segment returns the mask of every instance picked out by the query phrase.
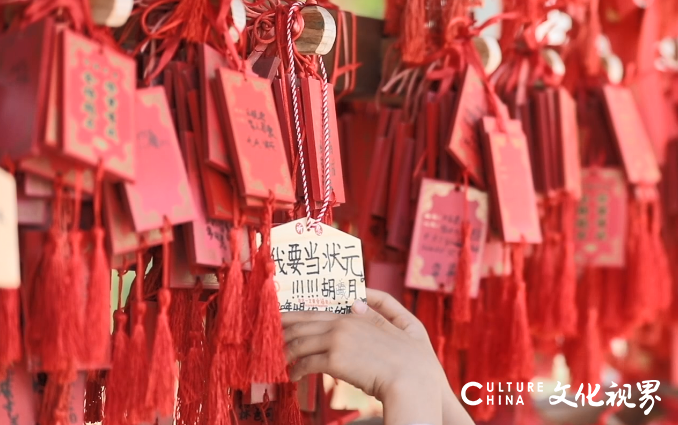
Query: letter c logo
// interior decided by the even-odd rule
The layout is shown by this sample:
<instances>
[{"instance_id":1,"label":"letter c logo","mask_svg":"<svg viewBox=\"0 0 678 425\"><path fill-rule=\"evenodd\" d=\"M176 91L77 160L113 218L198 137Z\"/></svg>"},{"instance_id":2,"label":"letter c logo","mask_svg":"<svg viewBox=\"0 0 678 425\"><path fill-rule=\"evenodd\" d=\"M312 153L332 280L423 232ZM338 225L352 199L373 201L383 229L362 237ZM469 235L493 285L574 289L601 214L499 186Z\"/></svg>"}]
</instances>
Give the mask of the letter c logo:
<instances>
[{"instance_id":1,"label":"letter c logo","mask_svg":"<svg viewBox=\"0 0 678 425\"><path fill-rule=\"evenodd\" d=\"M467 398L466 393L469 387L474 387L480 389L482 389L482 385L476 382L469 382L463 386L461 393L461 397L464 402L465 403L469 405L474 406L479 404L483 401L480 398L475 401L471 401Z\"/></svg>"}]
</instances>

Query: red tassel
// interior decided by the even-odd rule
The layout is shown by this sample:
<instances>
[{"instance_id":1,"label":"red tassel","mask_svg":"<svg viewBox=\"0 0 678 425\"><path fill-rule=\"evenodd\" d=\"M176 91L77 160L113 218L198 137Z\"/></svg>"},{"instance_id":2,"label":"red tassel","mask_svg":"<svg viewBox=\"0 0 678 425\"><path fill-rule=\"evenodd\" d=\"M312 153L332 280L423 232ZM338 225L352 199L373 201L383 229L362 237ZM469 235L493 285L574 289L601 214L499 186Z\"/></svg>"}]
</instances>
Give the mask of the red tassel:
<instances>
[{"instance_id":1,"label":"red tassel","mask_svg":"<svg viewBox=\"0 0 678 425\"><path fill-rule=\"evenodd\" d=\"M401 25L401 14L403 10L403 0L386 0L384 31L386 35L394 36L399 34Z\"/></svg>"},{"instance_id":2,"label":"red tassel","mask_svg":"<svg viewBox=\"0 0 678 425\"><path fill-rule=\"evenodd\" d=\"M216 352L212 357L212 362L210 370L208 396L207 400L208 414L208 423L212 425L230 425L231 422L229 413L231 408L229 404L229 398L228 393L229 389L227 385L223 380L226 372L218 369L224 366L224 361L218 358L222 355L218 347Z\"/></svg>"},{"instance_id":3,"label":"red tassel","mask_svg":"<svg viewBox=\"0 0 678 425\"><path fill-rule=\"evenodd\" d=\"M0 347L0 375L3 375L6 369L10 367L15 363L21 360L22 356L22 339L20 325L20 300L19 289L0 289L0 335L3 335L3 343Z\"/></svg>"},{"instance_id":4,"label":"red tassel","mask_svg":"<svg viewBox=\"0 0 678 425\"><path fill-rule=\"evenodd\" d=\"M122 309L118 309L114 314L114 319L115 325L113 339L113 354L111 368L107 375L106 384L106 396L104 425L124 425L127 423L126 416L126 408L129 403L128 399L129 393L128 389L129 377L127 373L128 360L129 338L126 331L128 317Z\"/></svg>"},{"instance_id":5,"label":"red tassel","mask_svg":"<svg viewBox=\"0 0 678 425\"><path fill-rule=\"evenodd\" d=\"M89 371L85 387L84 423L101 423L104 415L103 406L104 376L102 371Z\"/></svg>"},{"instance_id":6,"label":"red tassel","mask_svg":"<svg viewBox=\"0 0 678 425\"><path fill-rule=\"evenodd\" d=\"M655 295L655 313L662 313L666 311L670 308L672 301L672 282L667 252L661 234L662 221L661 208L659 201L654 201L651 205L650 227L651 231L650 239L651 249L651 256L654 260L654 264L652 269L655 277L651 280L655 283L656 288Z\"/></svg>"},{"instance_id":7,"label":"red tassel","mask_svg":"<svg viewBox=\"0 0 678 425\"><path fill-rule=\"evenodd\" d=\"M297 394L297 383L285 383L278 386L274 423L279 424L298 425L302 425L304 421L300 408L300 406Z\"/></svg>"},{"instance_id":8,"label":"red tassel","mask_svg":"<svg viewBox=\"0 0 678 425\"><path fill-rule=\"evenodd\" d=\"M249 375L251 382L280 383L287 381L286 358L284 351L284 340L282 332L281 316L278 307L277 295L273 277L275 270L275 266L270 254L271 250L270 233L271 225L273 200L270 199L264 212L264 217L262 225L262 244L256 256L255 265L257 272L253 270L250 284L259 296L258 304L253 329L251 345L252 355L250 360Z\"/></svg>"},{"instance_id":9,"label":"red tassel","mask_svg":"<svg viewBox=\"0 0 678 425\"><path fill-rule=\"evenodd\" d=\"M230 238L232 254L232 261L226 277L226 284L220 286L220 290L218 319L219 323L218 331L219 335L218 338L222 343L235 344L242 344L244 340L243 331L243 292L244 280L242 272L242 266L240 258L242 229L239 227L233 227L230 231Z\"/></svg>"},{"instance_id":10,"label":"red tassel","mask_svg":"<svg viewBox=\"0 0 678 425\"><path fill-rule=\"evenodd\" d=\"M75 380L77 375L74 369L70 371L58 372L48 374L47 382L44 390L39 413L39 424L44 425L60 425L68 423L70 392L72 384Z\"/></svg>"},{"instance_id":11,"label":"red tassel","mask_svg":"<svg viewBox=\"0 0 678 425\"><path fill-rule=\"evenodd\" d=\"M511 373L512 356L510 355L512 347L511 340L511 333L512 325L511 320L513 308L513 298L511 295L511 281L510 277L505 275L492 277L493 284L487 284L490 289L490 297L494 302L490 304L496 306L495 309L490 309L493 313L490 320L490 324L492 347L491 351L493 358L497 360L493 363L492 374L493 379L499 381L506 381L510 380Z\"/></svg>"},{"instance_id":12,"label":"red tassel","mask_svg":"<svg viewBox=\"0 0 678 425\"><path fill-rule=\"evenodd\" d=\"M491 367L492 361L490 349L491 345L488 319L485 310L485 306L484 291L481 289L477 299L472 326L473 335L472 335L468 353L468 372L465 381L470 382L475 382L486 383L491 381ZM481 403L470 410L474 420L483 422L488 421L494 416L495 408L493 404ZM483 388L477 391L478 396L470 399L480 398L485 401L488 393L486 384L483 384Z\"/></svg>"},{"instance_id":13,"label":"red tassel","mask_svg":"<svg viewBox=\"0 0 678 425\"><path fill-rule=\"evenodd\" d=\"M533 349L528 320L527 315L525 285L522 274L524 257L522 245L515 245L512 250L512 264L511 293L512 297L511 314L509 317L510 329L510 345L511 349L506 352L511 358L509 374L515 381L527 381L532 378L534 371Z\"/></svg>"},{"instance_id":14,"label":"red tassel","mask_svg":"<svg viewBox=\"0 0 678 425\"><path fill-rule=\"evenodd\" d=\"M172 302L169 311L169 322L173 340L176 346L176 356L179 361L183 361L191 347L191 341L189 335L189 329L191 317L190 315L191 305L191 294L189 290L183 289L170 289Z\"/></svg>"},{"instance_id":15,"label":"red tassel","mask_svg":"<svg viewBox=\"0 0 678 425\"><path fill-rule=\"evenodd\" d=\"M110 287L111 271L104 244L105 233L103 227L95 227L93 231L94 243L94 251L92 256L90 281L87 302L87 311L86 342L88 357L90 364L100 365L108 362L110 355Z\"/></svg>"},{"instance_id":16,"label":"red tassel","mask_svg":"<svg viewBox=\"0 0 678 425\"><path fill-rule=\"evenodd\" d=\"M424 0L406 0L404 15L406 18L404 24L404 31L402 39L402 55L403 61L413 64L419 64L424 60L426 53L426 9Z\"/></svg>"},{"instance_id":17,"label":"red tassel","mask_svg":"<svg viewBox=\"0 0 678 425\"><path fill-rule=\"evenodd\" d=\"M562 260L559 268L560 272L556 287L555 320L556 326L559 333L565 336L571 336L576 332L577 320L576 293L577 284L576 279L575 246L574 236L575 228L575 215L576 201L572 198L568 196L561 202L561 220L560 224L563 237L562 244Z\"/></svg>"},{"instance_id":18,"label":"red tassel","mask_svg":"<svg viewBox=\"0 0 678 425\"><path fill-rule=\"evenodd\" d=\"M154 411L148 408L145 402L148 388L149 374L149 367L148 344L145 327L145 319L147 308L143 291L146 266L143 258L142 250L137 251L137 267L134 285L136 301L133 306L133 327L129 355L129 367L128 376L133 377L129 386L129 395L127 408L129 423L136 424L145 422L150 423L155 420Z\"/></svg>"},{"instance_id":19,"label":"red tassel","mask_svg":"<svg viewBox=\"0 0 678 425\"><path fill-rule=\"evenodd\" d=\"M525 278L528 292L528 316L534 332L539 335L546 338L553 337L555 333L553 319L555 296L555 272L554 265L559 248L557 242L557 231L554 227L555 208L550 198L541 205L543 213L541 221L544 238L544 242L536 247L533 255L529 262Z\"/></svg>"},{"instance_id":20,"label":"red tassel","mask_svg":"<svg viewBox=\"0 0 678 425\"><path fill-rule=\"evenodd\" d=\"M635 199L630 205L626 254L627 273L625 299L625 306L627 328L632 328L642 324L651 318L653 299L652 291L646 286L654 284L650 279L651 271L655 264L651 256L651 243L649 235L649 229L647 203Z\"/></svg>"},{"instance_id":21,"label":"red tassel","mask_svg":"<svg viewBox=\"0 0 678 425\"><path fill-rule=\"evenodd\" d=\"M471 301L470 295L472 275L472 266L470 232L470 223L466 220L462 223L461 232L462 240L456 273L455 285L453 293L453 321L455 324L471 322L471 309L470 305Z\"/></svg>"},{"instance_id":22,"label":"red tassel","mask_svg":"<svg viewBox=\"0 0 678 425\"><path fill-rule=\"evenodd\" d=\"M175 383L178 377L178 371L176 361L175 350L169 325L169 318L168 313L171 302L171 294L169 290L169 278L170 258L168 234L171 230L170 224L166 222L164 231L165 235L163 243L163 273L162 286L158 294L159 310L156 328L148 387L146 398L146 404L149 409L154 409L162 417L167 417L172 415L174 411L175 393Z\"/></svg>"}]
</instances>

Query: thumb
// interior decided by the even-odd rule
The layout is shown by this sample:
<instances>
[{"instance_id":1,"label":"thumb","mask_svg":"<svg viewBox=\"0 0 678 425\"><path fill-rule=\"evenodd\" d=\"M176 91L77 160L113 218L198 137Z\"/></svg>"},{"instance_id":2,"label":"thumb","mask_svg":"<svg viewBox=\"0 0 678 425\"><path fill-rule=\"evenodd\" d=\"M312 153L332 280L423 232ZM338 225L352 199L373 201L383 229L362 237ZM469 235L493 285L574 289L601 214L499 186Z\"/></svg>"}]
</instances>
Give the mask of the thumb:
<instances>
[{"instance_id":1,"label":"thumb","mask_svg":"<svg viewBox=\"0 0 678 425\"><path fill-rule=\"evenodd\" d=\"M357 299L353 304L351 310L355 314L361 316L371 322L375 325L380 327L388 324L384 317L369 307L363 300Z\"/></svg>"}]
</instances>

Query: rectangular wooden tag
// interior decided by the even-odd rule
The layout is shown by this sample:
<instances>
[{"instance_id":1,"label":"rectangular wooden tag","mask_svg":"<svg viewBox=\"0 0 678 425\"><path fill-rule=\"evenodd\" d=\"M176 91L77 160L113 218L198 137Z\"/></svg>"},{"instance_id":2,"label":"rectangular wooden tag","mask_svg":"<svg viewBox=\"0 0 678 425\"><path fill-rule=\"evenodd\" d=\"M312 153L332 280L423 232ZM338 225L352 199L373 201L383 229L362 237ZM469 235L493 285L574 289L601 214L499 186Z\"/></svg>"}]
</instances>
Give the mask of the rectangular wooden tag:
<instances>
[{"instance_id":1,"label":"rectangular wooden tag","mask_svg":"<svg viewBox=\"0 0 678 425\"><path fill-rule=\"evenodd\" d=\"M161 245L163 241L162 230L156 229L140 233L136 232L131 218L124 209L122 198L116 186L112 184L104 184L104 218L106 221L106 226L109 231L109 241L112 255L118 255L132 253L138 250L142 243L147 247Z\"/></svg>"},{"instance_id":2,"label":"rectangular wooden tag","mask_svg":"<svg viewBox=\"0 0 678 425\"><path fill-rule=\"evenodd\" d=\"M431 291L442 291L448 293L453 291L460 248L462 241L461 229L466 202L470 232L472 259L472 293L476 294L479 283L481 263L488 225L488 195L470 186L465 196L463 188L453 183L423 178L412 237L412 248L410 252L405 280L405 286L410 288Z\"/></svg>"},{"instance_id":3,"label":"rectangular wooden tag","mask_svg":"<svg viewBox=\"0 0 678 425\"><path fill-rule=\"evenodd\" d=\"M472 66L468 66L464 75L458 96L452 123L452 129L447 149L460 165L468 170L470 178L480 187L485 187L485 180L479 139L477 131L478 123L487 113L487 101L485 89L480 77Z\"/></svg>"},{"instance_id":4,"label":"rectangular wooden tag","mask_svg":"<svg viewBox=\"0 0 678 425\"><path fill-rule=\"evenodd\" d=\"M0 38L0 54L3 59L0 63L0 125L3 135L0 145L0 156L7 155L14 160L38 153L42 141L46 115L45 111L49 87L51 63L53 56L55 31L53 19L48 18L25 27L5 32Z\"/></svg>"},{"instance_id":5,"label":"rectangular wooden tag","mask_svg":"<svg viewBox=\"0 0 678 425\"><path fill-rule=\"evenodd\" d=\"M579 202L577 213L575 258L578 264L586 266L605 267L623 267L625 263L625 247L627 223L627 189L624 174L621 169L609 168L587 168L582 170L582 196Z\"/></svg>"},{"instance_id":6,"label":"rectangular wooden tag","mask_svg":"<svg viewBox=\"0 0 678 425\"><path fill-rule=\"evenodd\" d=\"M99 44L70 30L64 30L61 35L62 51L62 105L61 140L64 154L95 167L101 160L106 171L115 177L132 182L135 178L134 151L134 112L136 80L136 64L133 59L110 48Z\"/></svg>"},{"instance_id":7,"label":"rectangular wooden tag","mask_svg":"<svg viewBox=\"0 0 678 425\"><path fill-rule=\"evenodd\" d=\"M0 168L0 288L18 288L21 282L21 276L19 246L18 223L18 212L16 182L13 176L9 173Z\"/></svg>"},{"instance_id":8,"label":"rectangular wooden tag","mask_svg":"<svg viewBox=\"0 0 678 425\"><path fill-rule=\"evenodd\" d=\"M246 77L243 73L222 68L217 70L217 80L220 85L219 100L223 106L225 123L230 132L227 136L233 158L233 164L238 174L239 191L249 205L258 206L262 200L267 200L272 193L277 203L289 206L296 200L285 153L276 109L269 80L253 76Z\"/></svg>"},{"instance_id":9,"label":"rectangular wooden tag","mask_svg":"<svg viewBox=\"0 0 678 425\"><path fill-rule=\"evenodd\" d=\"M322 82L313 78L301 78L301 90L303 101L303 110L306 123L306 148L308 152L310 173L313 199L319 202L323 202L324 188L324 137L322 99ZM328 100L330 143L330 179L335 202L339 204L346 203L339 136L334 98L334 89L332 84L328 84Z\"/></svg>"},{"instance_id":10,"label":"rectangular wooden tag","mask_svg":"<svg viewBox=\"0 0 678 425\"><path fill-rule=\"evenodd\" d=\"M532 94L531 98L532 100L534 129L536 136L533 140L533 160L530 162L536 166L533 173L534 185L541 193L545 194L556 189L556 183L553 178L553 169L555 165L552 163L551 152L552 141L550 131L550 120L548 106L548 93L543 90L535 90Z\"/></svg>"},{"instance_id":11,"label":"rectangular wooden tag","mask_svg":"<svg viewBox=\"0 0 678 425\"><path fill-rule=\"evenodd\" d=\"M415 141L410 137L403 137L402 146L399 147L402 152L402 157L399 165L392 174L392 178L395 182L394 189L390 195L389 200L389 212L387 220L387 234L386 245L404 252L409 250L411 230L410 225L411 213L410 209L411 204L410 199L411 195L412 171L414 167L414 149Z\"/></svg>"},{"instance_id":12,"label":"rectangular wooden tag","mask_svg":"<svg viewBox=\"0 0 678 425\"><path fill-rule=\"evenodd\" d=\"M506 133L499 130L497 119L490 117L484 117L482 123L484 134L485 150L487 157L487 167L493 183L491 186L497 203L496 207L498 222L504 242L537 244L542 242L540 223L537 208L537 200L533 182L532 173L526 139L520 122L515 120L506 120Z\"/></svg>"},{"instance_id":13,"label":"rectangular wooden tag","mask_svg":"<svg viewBox=\"0 0 678 425\"><path fill-rule=\"evenodd\" d=\"M635 184L657 184L661 177L658 164L647 132L632 94L628 88L618 86L606 85L601 88L605 102L608 119L616 140L616 144L622 160L628 181Z\"/></svg>"},{"instance_id":14,"label":"rectangular wooden tag","mask_svg":"<svg viewBox=\"0 0 678 425\"><path fill-rule=\"evenodd\" d=\"M228 62L225 57L211 47L202 43L199 47L200 93L202 117L202 129L205 157L207 164L227 174L231 172L231 166L228 158L225 134L222 130L219 118L219 113L212 85L216 78L217 69L223 67L228 67Z\"/></svg>"},{"instance_id":15,"label":"rectangular wooden tag","mask_svg":"<svg viewBox=\"0 0 678 425\"><path fill-rule=\"evenodd\" d=\"M576 199L580 199L582 190L581 167L581 160L579 146L579 129L577 118L576 103L568 91L560 86L555 93L557 116L556 121L559 149L561 160L561 180L563 183L563 188L572 196Z\"/></svg>"},{"instance_id":16,"label":"rectangular wooden tag","mask_svg":"<svg viewBox=\"0 0 678 425\"><path fill-rule=\"evenodd\" d=\"M193 220L196 216L195 204L189 185L185 166L170 113L164 89L160 86L137 90L135 107L136 121L136 177L134 183L125 183L123 188L136 232L142 232L162 228L166 217L173 224L182 224Z\"/></svg>"},{"instance_id":17,"label":"rectangular wooden tag","mask_svg":"<svg viewBox=\"0 0 678 425\"><path fill-rule=\"evenodd\" d=\"M95 178L93 169L76 165L71 161L51 155L42 155L28 158L21 160L18 165L18 169L27 173L31 173L46 179L53 181L60 174L64 184L69 187L74 187L76 182L77 170L82 173L82 189L83 193L90 195L94 193Z\"/></svg>"},{"instance_id":18,"label":"rectangular wooden tag","mask_svg":"<svg viewBox=\"0 0 678 425\"><path fill-rule=\"evenodd\" d=\"M194 220L184 226L186 246L190 264L195 267L204 267L219 268L226 264L230 264L232 256L229 239L229 231L232 224L223 220L209 219L206 213L201 184L200 180L198 155L192 140L188 140L186 145L188 176L189 184L196 203L196 216ZM244 229L241 257L243 268L247 270L251 269L249 246L247 242L247 231Z\"/></svg>"},{"instance_id":19,"label":"rectangular wooden tag","mask_svg":"<svg viewBox=\"0 0 678 425\"><path fill-rule=\"evenodd\" d=\"M170 287L175 288L193 288L199 276L204 289L214 290L218 290L219 284L217 277L213 270L197 267L193 267L189 264L183 232L179 231L174 231L174 243L172 244L171 251L172 258L170 274Z\"/></svg>"},{"instance_id":20,"label":"rectangular wooden tag","mask_svg":"<svg viewBox=\"0 0 678 425\"><path fill-rule=\"evenodd\" d=\"M17 365L0 372L0 425L36 425L36 413L38 405L33 388L33 379L23 365Z\"/></svg>"}]
</instances>

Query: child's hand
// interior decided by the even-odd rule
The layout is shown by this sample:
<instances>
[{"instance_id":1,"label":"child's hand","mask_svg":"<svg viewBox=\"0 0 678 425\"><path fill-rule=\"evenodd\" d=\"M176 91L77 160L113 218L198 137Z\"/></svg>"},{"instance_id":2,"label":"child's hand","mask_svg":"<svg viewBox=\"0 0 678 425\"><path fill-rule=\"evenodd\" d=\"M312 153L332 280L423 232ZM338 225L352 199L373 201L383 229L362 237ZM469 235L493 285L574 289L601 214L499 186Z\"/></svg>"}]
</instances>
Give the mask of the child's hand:
<instances>
[{"instance_id":1,"label":"child's hand","mask_svg":"<svg viewBox=\"0 0 678 425\"><path fill-rule=\"evenodd\" d=\"M368 301L374 310L360 301L353 305L354 314L346 315L318 312L285 313L282 317L289 362L294 363L290 379L297 380L308 374L325 373L349 383L376 397L383 402L387 425L422 423L437 425L442 424L442 397L440 386L445 377L422 324L398 302L387 294L377 291L368 290Z\"/></svg>"}]
</instances>

